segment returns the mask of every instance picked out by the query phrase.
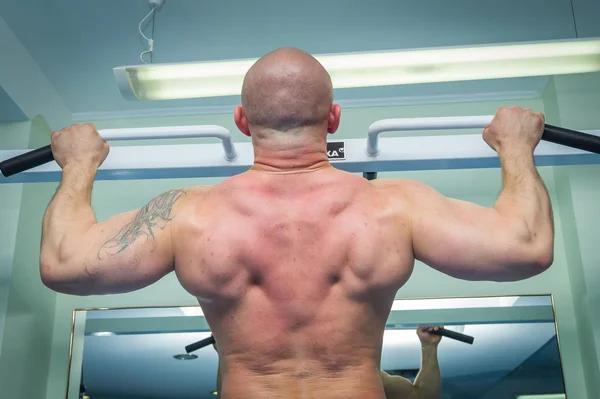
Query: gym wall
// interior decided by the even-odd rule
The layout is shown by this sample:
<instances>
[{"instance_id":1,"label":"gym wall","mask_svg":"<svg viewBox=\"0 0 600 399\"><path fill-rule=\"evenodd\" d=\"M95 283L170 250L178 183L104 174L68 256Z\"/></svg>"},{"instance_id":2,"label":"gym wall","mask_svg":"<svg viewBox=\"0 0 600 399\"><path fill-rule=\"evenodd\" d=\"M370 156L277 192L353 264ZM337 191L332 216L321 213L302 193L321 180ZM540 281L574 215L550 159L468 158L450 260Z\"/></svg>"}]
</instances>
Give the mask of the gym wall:
<instances>
[{"instance_id":1,"label":"gym wall","mask_svg":"<svg viewBox=\"0 0 600 399\"><path fill-rule=\"evenodd\" d=\"M56 183L37 183L18 185L8 184L2 185L1 190L11 190L15 191L5 200L2 196L2 205L19 200L19 206L11 206L12 214L8 215L12 221L19 219L16 228L7 224L8 230L3 223L0 229L2 233L1 246L13 241L14 255L8 288L8 299L5 303L6 313L0 357L0 395L4 398L43 398L46 392L47 380L57 295L43 286L39 274L39 249L41 233L41 220L45 207L56 189ZM16 148L36 148L48 142L50 130L43 118L38 117L25 124L20 132L22 136ZM0 132L4 139L13 132L4 128ZM4 299L0 298L0 306Z\"/></svg>"},{"instance_id":2,"label":"gym wall","mask_svg":"<svg viewBox=\"0 0 600 399\"><path fill-rule=\"evenodd\" d=\"M2 207L0 207L0 247L0 357L1 353L7 307L14 253L22 191L23 184L0 185L0 197L2 200ZM5 149L15 149L24 148L28 145L31 122L8 123L0 124L0 148Z\"/></svg>"},{"instance_id":3,"label":"gym wall","mask_svg":"<svg viewBox=\"0 0 600 399\"><path fill-rule=\"evenodd\" d=\"M78 297L54 294L41 285L37 268L42 214L56 187L56 183L36 183L27 185L6 185L1 187L7 195L4 203L20 204L3 213L1 222L13 220L13 228L3 229L1 273L11 269L8 255L14 246L13 276L9 286L9 294L3 343L0 354L0 385L7 397L21 397L53 399L63 397L65 391L72 308L88 307L146 306L161 305L195 305L195 300L180 288L173 274L153 286L130 294L99 297ZM412 279L398 293L397 298L444 296L462 296L552 293L555 297L568 396L579 398L600 398L598 387L598 361L594 354L600 346L593 336L591 326L599 333L599 318L589 311L589 303L599 303L600 281L598 244L600 237L594 223L600 219L597 199L600 192L600 167L583 167L539 168L550 192L555 210L556 230L556 253L554 266L543 275L518 283L473 283L455 280L418 264ZM339 138L364 137L366 127L375 120L392 117L492 114L500 105L517 105L545 112L549 122L578 129L600 129L600 117L593 107L600 102L600 78L582 76L580 80L569 76L551 80L542 99L493 102L441 104L412 106L344 109ZM175 180L120 181L98 182L94 189L93 205L99 219L103 220L116 213L139 207L155 195L171 188L199 184L214 184L220 179L181 179ZM385 176L412 178L430 184L446 195L492 206L500 187L500 171L496 169L483 170L433 171L381 174ZM204 115L198 116L102 121L96 122L99 128L218 123L236 133L231 115ZM31 127L33 134L30 149L45 144L50 133L48 127ZM4 125L0 129L0 140L8 140L10 130ZM248 141L240 133L235 141ZM421 132L423 136L440 132ZM189 142L203 142L199 139Z\"/></svg>"},{"instance_id":4,"label":"gym wall","mask_svg":"<svg viewBox=\"0 0 600 399\"><path fill-rule=\"evenodd\" d=\"M476 283L456 280L418 264L409 283L398 292L397 298L448 296L504 295L509 294L553 293L555 297L568 394L581 399L597 397L587 393L586 378L593 370L584 372L584 358L589 355L588 348L582 346L579 331L578 315L585 311L573 301L573 291L562 229L563 218L556 193L554 168L541 168L541 172L551 194L555 209L556 229L556 252L554 265L547 273L531 279L515 283ZM47 399L59 398L64 392L72 308L168 305L196 305L195 300L181 289L174 275L170 275L151 287L129 294L100 297L78 297L58 295L57 299ZM367 126L375 120L393 117L493 114L500 105L517 105L545 111L545 102L541 99L501 102L460 103L394 107L344 109L339 138L364 137ZM103 220L116 213L140 207L152 197L166 190L187 185L212 184L220 179L181 179L175 180L121 181L97 182L93 197L93 205L99 219ZM474 201L483 205L492 206L501 187L500 169L482 170L432 171L381 174L386 176L403 177L417 179L433 186L444 194L457 198ZM197 116L109 121L97 121L98 128L152 126L190 124L221 124L233 132L237 132L230 115L205 115ZM235 141L248 140L239 133ZM422 132L418 134L441 134L438 132ZM118 143L123 146L140 143ZM31 235L39 234L37 230ZM581 269L581 264L575 266Z\"/></svg>"},{"instance_id":5,"label":"gym wall","mask_svg":"<svg viewBox=\"0 0 600 399\"><path fill-rule=\"evenodd\" d=\"M563 220L570 222L569 230L564 232L566 249L570 251L569 264L581 264L582 268L576 267L570 268L572 275L573 296L576 307L584 310L578 314L586 328L579 328L579 332L584 335L591 324L594 337L582 336L583 353L594 353L598 356L589 356L589 367L597 372L600 360L600 313L598 309L600 302L600 231L598 227L600 220L600 165L593 166L575 166L555 168L555 175L559 196L565 202L561 204L561 210L564 214ZM571 126L575 129L600 129L600 73L573 76L561 76L553 78L549 87L550 99L545 99L545 103L551 103L553 93L556 100L555 106L558 110L558 124ZM595 384L594 397L600 397L600 380L597 374L587 382ZM600 3L595 2L593 6L590 1L589 12L595 7L596 13L600 10ZM600 29L600 25L596 24L594 29Z\"/></svg>"}]
</instances>

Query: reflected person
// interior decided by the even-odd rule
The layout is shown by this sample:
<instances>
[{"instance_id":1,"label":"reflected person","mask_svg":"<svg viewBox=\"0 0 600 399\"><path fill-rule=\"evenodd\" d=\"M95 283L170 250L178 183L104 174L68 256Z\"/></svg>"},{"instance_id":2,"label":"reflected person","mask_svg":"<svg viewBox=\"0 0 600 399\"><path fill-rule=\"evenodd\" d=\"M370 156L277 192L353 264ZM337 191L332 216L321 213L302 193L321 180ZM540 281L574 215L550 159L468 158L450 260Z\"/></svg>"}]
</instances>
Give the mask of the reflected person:
<instances>
[{"instance_id":1,"label":"reflected person","mask_svg":"<svg viewBox=\"0 0 600 399\"><path fill-rule=\"evenodd\" d=\"M433 330L439 330L440 327L418 327L417 332L421 345L422 353L420 370L413 384L407 379L400 376L390 375L381 369L381 377L382 383L385 393L386 399L440 399L442 382L440 369L438 361L438 346L442 337L429 332Z\"/></svg>"}]
</instances>

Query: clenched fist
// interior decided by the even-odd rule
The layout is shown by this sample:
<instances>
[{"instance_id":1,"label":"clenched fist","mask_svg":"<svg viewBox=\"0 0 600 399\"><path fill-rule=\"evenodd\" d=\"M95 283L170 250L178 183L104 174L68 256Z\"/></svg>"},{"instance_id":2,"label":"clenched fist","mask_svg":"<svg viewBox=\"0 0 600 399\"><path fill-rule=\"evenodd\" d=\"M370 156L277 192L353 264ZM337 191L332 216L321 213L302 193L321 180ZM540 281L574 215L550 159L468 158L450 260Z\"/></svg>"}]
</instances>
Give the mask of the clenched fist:
<instances>
[{"instance_id":1,"label":"clenched fist","mask_svg":"<svg viewBox=\"0 0 600 399\"><path fill-rule=\"evenodd\" d=\"M94 125L90 124L80 125L76 124L68 128L53 132L51 138L51 146L54 158L60 167L64 169L67 164L80 164L97 168L104 162L109 152L109 147L99 134Z\"/></svg>"},{"instance_id":2,"label":"clenched fist","mask_svg":"<svg viewBox=\"0 0 600 399\"><path fill-rule=\"evenodd\" d=\"M498 110L489 127L485 128L483 132L483 138L488 145L497 152L505 150L511 151L518 150L522 150L533 151L540 141L543 134L545 123L545 119L543 113L536 113L529 109L525 110L518 107L507 108L503 107Z\"/></svg>"},{"instance_id":3,"label":"clenched fist","mask_svg":"<svg viewBox=\"0 0 600 399\"><path fill-rule=\"evenodd\" d=\"M432 334L431 331L436 331L440 329L440 327L434 327L431 326L427 327L419 327L417 330L417 334L423 346L428 346L437 347L440 342L442 338L440 335Z\"/></svg>"}]
</instances>

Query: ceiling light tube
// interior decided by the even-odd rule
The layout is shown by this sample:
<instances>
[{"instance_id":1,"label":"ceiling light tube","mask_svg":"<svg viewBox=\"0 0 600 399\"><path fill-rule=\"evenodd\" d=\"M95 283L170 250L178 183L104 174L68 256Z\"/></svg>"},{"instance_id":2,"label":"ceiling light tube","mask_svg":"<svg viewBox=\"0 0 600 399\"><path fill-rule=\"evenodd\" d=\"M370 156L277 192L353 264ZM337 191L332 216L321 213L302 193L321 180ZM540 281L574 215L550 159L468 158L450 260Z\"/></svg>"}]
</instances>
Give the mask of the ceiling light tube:
<instances>
[{"instance_id":1,"label":"ceiling light tube","mask_svg":"<svg viewBox=\"0 0 600 399\"><path fill-rule=\"evenodd\" d=\"M319 55L315 56L330 73L335 88L351 88L492 79L600 72L600 38L545 42L534 42L465 47L436 48L412 50ZM227 96L240 94L244 76L256 59L171 64L156 64L118 67L113 70L120 90L125 98L135 101L164 100Z\"/></svg>"}]
</instances>

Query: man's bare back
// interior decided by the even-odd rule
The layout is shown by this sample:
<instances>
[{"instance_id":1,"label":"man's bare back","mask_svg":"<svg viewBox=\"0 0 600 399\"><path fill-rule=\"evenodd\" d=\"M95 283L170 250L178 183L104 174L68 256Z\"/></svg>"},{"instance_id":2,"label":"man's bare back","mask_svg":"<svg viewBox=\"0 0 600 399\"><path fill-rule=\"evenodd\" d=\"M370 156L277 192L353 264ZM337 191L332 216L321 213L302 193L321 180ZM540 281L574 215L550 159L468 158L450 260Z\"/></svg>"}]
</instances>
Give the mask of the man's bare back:
<instances>
[{"instance_id":1,"label":"man's bare back","mask_svg":"<svg viewBox=\"0 0 600 399\"><path fill-rule=\"evenodd\" d=\"M183 286L193 295L198 297L213 332L220 342L224 385L223 397L252 398L261 396L294 398L313 397L326 392L328 398L346 398L353 395L363 398L383 398L379 369L382 334L396 291L409 279L414 263L407 215L403 214L402 198L389 198L387 193L363 178L328 167L308 173L276 175L251 171L228 180L210 189L201 188L198 195L191 194L176 216L177 223L173 227L175 270Z\"/></svg>"},{"instance_id":2,"label":"man's bare back","mask_svg":"<svg viewBox=\"0 0 600 399\"><path fill-rule=\"evenodd\" d=\"M110 150L93 125L74 126L52 134L52 154L62 170L62 181L44 216L39 270L44 284L55 291L77 295L95 295L130 292L148 286L174 271L185 289L198 298L220 348L224 399L287 398L385 398L378 369L384 328L395 293L410 277L415 259L450 276L467 280L515 281L540 274L552 264L554 237L552 209L548 194L535 167L533 153L543 133L544 117L529 110L501 108L482 137L498 154L502 168L503 188L493 208L447 198L429 187L413 181L383 180L372 182L335 169L328 161L326 150L327 136L338 130L342 108L333 102L333 87L327 71L310 55L296 49L280 49L262 58L247 73L242 90L242 105L234 109L234 120L242 133L253 138L254 162L252 169L212 187L172 190L153 199L143 207L98 223L90 204L95 174Z\"/></svg>"}]
</instances>

